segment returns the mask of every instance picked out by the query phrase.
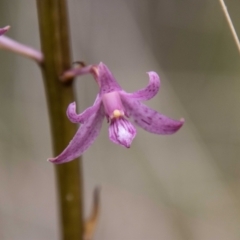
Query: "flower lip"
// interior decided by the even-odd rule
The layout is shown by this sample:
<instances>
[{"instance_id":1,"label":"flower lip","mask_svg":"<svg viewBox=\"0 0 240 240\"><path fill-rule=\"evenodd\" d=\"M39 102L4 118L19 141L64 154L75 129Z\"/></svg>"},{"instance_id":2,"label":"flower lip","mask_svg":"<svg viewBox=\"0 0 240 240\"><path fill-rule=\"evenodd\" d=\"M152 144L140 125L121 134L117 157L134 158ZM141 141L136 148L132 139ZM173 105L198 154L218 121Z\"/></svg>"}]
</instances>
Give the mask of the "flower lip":
<instances>
[{"instance_id":1,"label":"flower lip","mask_svg":"<svg viewBox=\"0 0 240 240\"><path fill-rule=\"evenodd\" d=\"M109 137L111 141L115 143L123 146L127 148L130 148L132 142L136 135L136 130L134 126L128 120L123 117L118 117L120 118L113 119L110 124L109 129Z\"/></svg>"}]
</instances>

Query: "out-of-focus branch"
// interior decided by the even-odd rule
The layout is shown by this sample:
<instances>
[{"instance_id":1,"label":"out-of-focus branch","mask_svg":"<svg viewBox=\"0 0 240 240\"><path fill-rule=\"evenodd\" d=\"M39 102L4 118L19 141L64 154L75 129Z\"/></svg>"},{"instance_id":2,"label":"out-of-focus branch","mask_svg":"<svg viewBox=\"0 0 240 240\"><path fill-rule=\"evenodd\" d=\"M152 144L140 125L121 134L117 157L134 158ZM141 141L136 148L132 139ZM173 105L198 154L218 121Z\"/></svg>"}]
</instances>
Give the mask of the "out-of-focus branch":
<instances>
[{"instance_id":1,"label":"out-of-focus branch","mask_svg":"<svg viewBox=\"0 0 240 240\"><path fill-rule=\"evenodd\" d=\"M84 240L93 240L93 237L96 230L96 226L98 221L100 209L100 188L98 187L96 188L95 189L93 195L93 204L91 213L89 217L85 223L84 228Z\"/></svg>"},{"instance_id":2,"label":"out-of-focus branch","mask_svg":"<svg viewBox=\"0 0 240 240\"><path fill-rule=\"evenodd\" d=\"M59 76L71 66L69 43L67 13L66 4L65 0L37 0L38 16L39 20L40 32L42 51L44 55L44 61L42 65L42 69L48 103L48 107L50 118L54 155L58 155L65 147L69 142L76 130L76 126L71 123L68 120L65 113L68 105L75 100L74 95L72 81L64 84L60 81ZM76 160L71 162L55 166L57 180L60 211L60 216L62 239L67 240L83 240L83 203L81 166L80 161Z\"/></svg>"},{"instance_id":3,"label":"out-of-focus branch","mask_svg":"<svg viewBox=\"0 0 240 240\"><path fill-rule=\"evenodd\" d=\"M225 3L224 0L219 0L223 10L224 14L226 18L231 31L233 36L239 52L240 54L240 42L236 32L235 28L233 24L230 16Z\"/></svg>"}]
</instances>

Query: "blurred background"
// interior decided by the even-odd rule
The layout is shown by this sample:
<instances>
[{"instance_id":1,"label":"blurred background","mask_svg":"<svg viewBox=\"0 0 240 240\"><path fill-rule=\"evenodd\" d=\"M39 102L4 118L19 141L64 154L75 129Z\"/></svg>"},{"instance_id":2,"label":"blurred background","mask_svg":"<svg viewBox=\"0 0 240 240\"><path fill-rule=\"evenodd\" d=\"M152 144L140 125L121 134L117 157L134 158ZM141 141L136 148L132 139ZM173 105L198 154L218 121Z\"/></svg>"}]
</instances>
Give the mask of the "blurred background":
<instances>
[{"instance_id":1,"label":"blurred background","mask_svg":"<svg viewBox=\"0 0 240 240\"><path fill-rule=\"evenodd\" d=\"M83 157L85 204L86 217L90 212L94 186L101 186L101 212L94 240L101 240L240 240L240 234L240 102L240 57L220 5L219 1L135 0L68 0L69 10L73 60L83 60L87 63L96 63L103 61L108 66L125 90L131 92L144 87L148 82L147 71L154 70L160 75L162 83L160 93L146 104L170 117L178 119L182 117L186 119L185 125L177 134L170 136L159 136L150 134L138 128L138 134L129 150L113 144L108 139L107 124L105 122L99 138ZM1 109L0 122L0 240L59 240L55 180L53 166L45 160L52 156L48 117L41 73L38 67L31 61L15 54L1 50L0 55L0 105ZM14 1L2 0L0 4L0 26L11 25L11 29L6 35L40 50L36 5L34 1L24 0ZM98 89L92 77L83 77L75 81L79 112L92 104ZM225 0L237 31L240 35L239 0Z\"/></svg>"}]
</instances>

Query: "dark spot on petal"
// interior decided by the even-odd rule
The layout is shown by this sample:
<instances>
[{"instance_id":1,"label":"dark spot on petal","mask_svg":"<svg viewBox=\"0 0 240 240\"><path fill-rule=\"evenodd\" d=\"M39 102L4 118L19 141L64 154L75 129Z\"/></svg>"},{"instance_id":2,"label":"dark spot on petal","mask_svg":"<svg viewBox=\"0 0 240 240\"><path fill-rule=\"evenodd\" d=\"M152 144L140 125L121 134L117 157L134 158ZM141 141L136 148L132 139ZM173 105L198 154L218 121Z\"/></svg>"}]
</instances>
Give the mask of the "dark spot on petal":
<instances>
[{"instance_id":1,"label":"dark spot on petal","mask_svg":"<svg viewBox=\"0 0 240 240\"><path fill-rule=\"evenodd\" d=\"M141 121L149 125L151 124L143 119L141 119Z\"/></svg>"}]
</instances>

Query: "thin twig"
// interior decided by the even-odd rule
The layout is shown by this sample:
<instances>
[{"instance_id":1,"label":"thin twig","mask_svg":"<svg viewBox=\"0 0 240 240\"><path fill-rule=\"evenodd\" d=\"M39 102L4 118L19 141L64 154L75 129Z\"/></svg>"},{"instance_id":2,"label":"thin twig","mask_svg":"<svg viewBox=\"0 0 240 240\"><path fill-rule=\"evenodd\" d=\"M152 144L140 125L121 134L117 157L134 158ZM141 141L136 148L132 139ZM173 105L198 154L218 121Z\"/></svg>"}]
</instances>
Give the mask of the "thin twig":
<instances>
[{"instance_id":1,"label":"thin twig","mask_svg":"<svg viewBox=\"0 0 240 240\"><path fill-rule=\"evenodd\" d=\"M93 198L93 205L91 213L89 217L85 223L84 230L84 240L93 240L94 234L96 230L97 222L99 217L100 207L100 187L96 187L94 191Z\"/></svg>"},{"instance_id":2,"label":"thin twig","mask_svg":"<svg viewBox=\"0 0 240 240\"><path fill-rule=\"evenodd\" d=\"M224 0L219 0L222 7L223 11L228 23L230 28L236 44L239 52L240 54L240 42L236 32L235 28L233 24L230 16L225 3Z\"/></svg>"}]
</instances>

